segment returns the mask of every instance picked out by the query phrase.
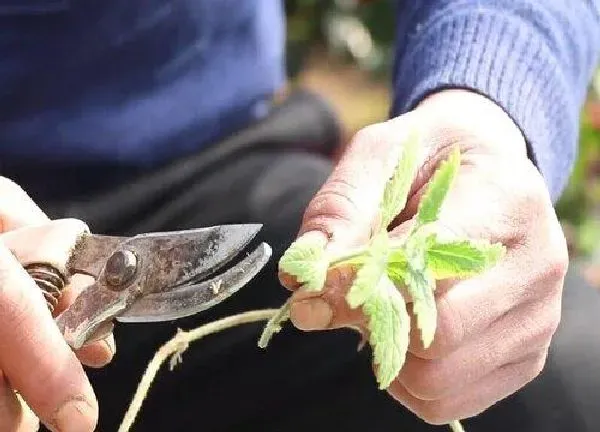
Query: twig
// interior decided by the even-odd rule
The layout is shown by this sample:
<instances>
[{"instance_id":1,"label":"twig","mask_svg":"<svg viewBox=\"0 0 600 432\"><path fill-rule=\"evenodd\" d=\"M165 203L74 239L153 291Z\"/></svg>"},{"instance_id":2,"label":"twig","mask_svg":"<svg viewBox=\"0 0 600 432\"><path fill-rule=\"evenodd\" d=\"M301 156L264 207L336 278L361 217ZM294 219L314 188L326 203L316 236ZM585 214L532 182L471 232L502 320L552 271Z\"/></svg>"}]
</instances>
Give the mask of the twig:
<instances>
[{"instance_id":1,"label":"twig","mask_svg":"<svg viewBox=\"0 0 600 432\"><path fill-rule=\"evenodd\" d=\"M277 333L281 330L281 327L284 322L290 318L290 312L291 302L289 298L280 309L278 309L276 314L271 317L267 323L260 337L258 344L259 348L266 348L271 338Z\"/></svg>"},{"instance_id":2,"label":"twig","mask_svg":"<svg viewBox=\"0 0 600 432\"><path fill-rule=\"evenodd\" d=\"M286 319L289 312L287 302L281 309L267 309L250 311L227 317L204 325L189 331L179 330L173 338L161 346L149 363L143 376L139 383L135 394L117 432L128 432L133 424L149 391L151 385L162 364L170 357L170 371L182 360L182 355L192 341L196 341L204 337L239 325L266 320L271 320L273 327L269 326L269 330L263 333L259 346L265 347L271 336L277 332L277 322ZM466 432L459 421L452 421L449 426L453 432Z\"/></svg>"},{"instance_id":3,"label":"twig","mask_svg":"<svg viewBox=\"0 0 600 432\"><path fill-rule=\"evenodd\" d=\"M133 424L145 398L156 375L162 364L170 356L172 356L170 367L172 369L177 363L181 361L181 355L187 348L191 342L201 339L205 336L225 330L243 324L267 320L271 319L280 310L276 309L265 309L261 310L250 311L228 317L212 322L189 331L183 331L179 330L177 334L160 348L149 363L134 396L119 428L118 432L128 432Z\"/></svg>"},{"instance_id":4,"label":"twig","mask_svg":"<svg viewBox=\"0 0 600 432\"><path fill-rule=\"evenodd\" d=\"M465 432L465 430L462 426L460 422L461 421L455 420L450 423L449 422L449 426L452 431L453 432Z\"/></svg>"}]
</instances>

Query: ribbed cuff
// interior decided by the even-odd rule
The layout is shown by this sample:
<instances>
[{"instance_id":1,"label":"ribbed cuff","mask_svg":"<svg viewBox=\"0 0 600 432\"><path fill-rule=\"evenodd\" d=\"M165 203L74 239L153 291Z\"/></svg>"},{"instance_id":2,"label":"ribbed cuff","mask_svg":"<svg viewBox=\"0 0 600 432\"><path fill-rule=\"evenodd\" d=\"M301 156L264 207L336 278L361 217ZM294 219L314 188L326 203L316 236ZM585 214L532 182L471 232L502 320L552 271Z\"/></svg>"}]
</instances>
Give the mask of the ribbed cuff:
<instances>
[{"instance_id":1,"label":"ribbed cuff","mask_svg":"<svg viewBox=\"0 0 600 432\"><path fill-rule=\"evenodd\" d=\"M475 6L466 6L460 10L452 9L447 15L420 24L414 35L404 41L401 58L397 59L394 80L395 95L392 110L394 116L411 110L425 97L433 92L448 88L464 88L483 94L501 106L520 128L527 141L530 157L544 177L553 201L557 200L567 181L574 157L575 142L578 137L576 103L576 96L572 95L565 79L543 36L528 23L519 17L490 9L482 9Z\"/></svg>"}]
</instances>

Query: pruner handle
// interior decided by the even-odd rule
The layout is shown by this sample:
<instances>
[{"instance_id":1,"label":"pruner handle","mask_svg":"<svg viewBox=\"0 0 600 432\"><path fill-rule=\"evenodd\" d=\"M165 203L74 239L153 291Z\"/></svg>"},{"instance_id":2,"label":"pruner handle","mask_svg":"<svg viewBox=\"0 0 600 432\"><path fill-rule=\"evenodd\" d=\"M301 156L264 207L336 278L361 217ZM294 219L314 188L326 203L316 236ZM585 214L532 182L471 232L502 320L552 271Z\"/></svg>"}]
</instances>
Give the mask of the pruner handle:
<instances>
[{"instance_id":1,"label":"pruner handle","mask_svg":"<svg viewBox=\"0 0 600 432\"><path fill-rule=\"evenodd\" d=\"M52 313L56 309L70 276L67 266L78 242L82 235L89 232L87 225L82 221L75 219L59 219L39 225L27 226L1 234L0 240L13 254L42 291L48 308Z\"/></svg>"}]
</instances>

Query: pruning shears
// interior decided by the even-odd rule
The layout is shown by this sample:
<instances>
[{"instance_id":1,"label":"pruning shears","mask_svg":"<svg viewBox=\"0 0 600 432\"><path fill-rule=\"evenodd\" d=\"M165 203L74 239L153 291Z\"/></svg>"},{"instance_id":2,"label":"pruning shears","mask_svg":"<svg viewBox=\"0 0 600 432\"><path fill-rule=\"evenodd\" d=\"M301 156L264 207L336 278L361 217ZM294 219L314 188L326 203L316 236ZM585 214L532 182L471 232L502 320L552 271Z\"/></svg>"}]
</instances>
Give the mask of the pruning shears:
<instances>
[{"instance_id":1,"label":"pruning shears","mask_svg":"<svg viewBox=\"0 0 600 432\"><path fill-rule=\"evenodd\" d=\"M94 277L94 282L82 291L71 305L54 318L67 343L75 350L90 342L106 337L112 330L114 321L128 323L169 321L192 315L215 306L231 296L253 279L270 259L271 249L268 244L262 243L232 266L227 267L250 243L263 226L259 224L231 224L179 231L147 233L128 237L109 236L93 234L86 230L77 237L74 246L70 249L64 265L36 260L25 262L16 254L22 264L43 292L50 311L56 306L62 290L72 276L79 273ZM9 243L16 244L20 229Z\"/></svg>"}]
</instances>

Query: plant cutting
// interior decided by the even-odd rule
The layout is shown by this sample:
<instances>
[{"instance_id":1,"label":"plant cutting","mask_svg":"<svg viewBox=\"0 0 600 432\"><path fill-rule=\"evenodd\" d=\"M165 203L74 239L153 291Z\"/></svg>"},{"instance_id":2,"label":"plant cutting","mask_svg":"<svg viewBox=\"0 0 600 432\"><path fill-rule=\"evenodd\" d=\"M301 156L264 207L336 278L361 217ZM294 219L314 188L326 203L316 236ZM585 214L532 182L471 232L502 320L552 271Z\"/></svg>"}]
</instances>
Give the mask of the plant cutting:
<instances>
[{"instance_id":1,"label":"plant cutting","mask_svg":"<svg viewBox=\"0 0 600 432\"><path fill-rule=\"evenodd\" d=\"M434 340L437 321L437 311L435 299L436 280L466 278L480 274L496 264L504 255L505 249L502 244L464 238L450 238L442 233L437 223L446 196L452 185L461 165L459 148L454 148L447 159L440 164L427 185L407 234L397 238L387 230L395 218L405 207L410 189L418 170L419 135L415 132L410 135L402 147L402 155L383 192L381 199L379 223L368 241L360 248L333 255L326 250L324 240L306 236L301 237L291 244L279 261L279 270L294 277L304 291L319 293L324 289L328 272L335 267L350 266L356 274L344 300L352 310L360 308L366 319L367 341L371 347L379 389L386 389L398 375L404 365L408 349L411 320L406 305L411 300L423 346L427 349ZM258 342L259 347L266 348L273 335L280 331L283 323L290 318L290 299L278 310L251 311L215 322L188 332L181 332L159 350L147 369L123 422L120 432L126 432L132 424L153 379L162 363L171 356L171 369L190 342L206 335L240 324L262 320L268 320ZM449 424L454 432L463 430L459 421Z\"/></svg>"}]
</instances>

